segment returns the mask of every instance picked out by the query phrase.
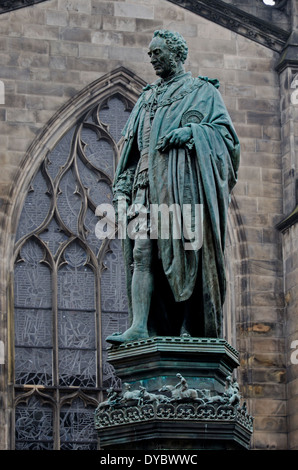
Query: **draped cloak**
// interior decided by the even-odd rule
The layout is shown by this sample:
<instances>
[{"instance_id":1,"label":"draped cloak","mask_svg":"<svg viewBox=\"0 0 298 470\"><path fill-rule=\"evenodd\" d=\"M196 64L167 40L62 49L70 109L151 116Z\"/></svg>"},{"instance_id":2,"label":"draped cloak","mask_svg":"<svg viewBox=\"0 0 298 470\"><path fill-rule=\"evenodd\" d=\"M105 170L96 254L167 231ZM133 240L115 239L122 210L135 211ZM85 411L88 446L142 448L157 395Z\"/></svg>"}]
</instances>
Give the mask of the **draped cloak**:
<instances>
[{"instance_id":1,"label":"draped cloak","mask_svg":"<svg viewBox=\"0 0 298 470\"><path fill-rule=\"evenodd\" d=\"M219 85L217 80L210 80L206 77L192 77L191 73L187 72L169 84L162 98L158 101L151 127L148 166L150 203L159 205L186 204L203 204L203 242L200 250L185 250L185 240L172 238L170 229L170 239L157 238L159 264L155 273L160 279L156 282L149 318L153 334L179 335L181 321L191 336L219 337L222 333L222 308L225 298L226 286L224 262L224 251L228 209L231 189L236 185L240 154L240 147L238 138L221 96L217 89ZM131 195L131 182L126 176L128 172L134 173L140 156L136 143L136 138L143 110L152 101L152 97L160 83L160 79L145 87L136 104L123 131L124 143L119 163L117 167L113 186L114 198L122 194ZM158 148L158 143L168 132L186 125L192 129L192 140L186 145L161 152ZM131 276L133 240L126 238L123 242L123 251L127 273L127 286L129 305L131 305ZM193 119L192 115L201 117Z\"/></svg>"}]
</instances>

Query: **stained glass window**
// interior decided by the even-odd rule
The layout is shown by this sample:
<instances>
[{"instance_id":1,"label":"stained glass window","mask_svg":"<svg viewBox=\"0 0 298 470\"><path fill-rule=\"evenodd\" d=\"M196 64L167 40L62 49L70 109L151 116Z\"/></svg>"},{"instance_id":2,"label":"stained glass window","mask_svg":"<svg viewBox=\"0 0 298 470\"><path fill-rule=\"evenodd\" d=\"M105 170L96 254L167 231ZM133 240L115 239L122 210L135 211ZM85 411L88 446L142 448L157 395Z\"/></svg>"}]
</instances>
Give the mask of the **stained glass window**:
<instances>
[{"instance_id":1,"label":"stained glass window","mask_svg":"<svg viewBox=\"0 0 298 470\"><path fill-rule=\"evenodd\" d=\"M120 242L117 238L109 240L98 240L94 229L99 219L95 209L100 203L112 203L112 181L119 152L119 140L131 108L118 92L88 110L81 120L63 136L55 147L47 156L30 184L19 222L16 238L14 286L15 310L15 406L16 449L95 449L97 444L93 421L94 409L108 386L121 384L106 359L107 345L104 339L111 331L118 331L127 328L128 318L124 270ZM33 389L28 399L28 385ZM83 389L84 400L80 397Z\"/></svg>"},{"instance_id":2,"label":"stained glass window","mask_svg":"<svg viewBox=\"0 0 298 470\"><path fill-rule=\"evenodd\" d=\"M47 403L45 405L41 400L34 396L26 403L20 403L16 408L16 415L15 419L16 427L16 450L53 450L53 407Z\"/></svg>"}]
</instances>

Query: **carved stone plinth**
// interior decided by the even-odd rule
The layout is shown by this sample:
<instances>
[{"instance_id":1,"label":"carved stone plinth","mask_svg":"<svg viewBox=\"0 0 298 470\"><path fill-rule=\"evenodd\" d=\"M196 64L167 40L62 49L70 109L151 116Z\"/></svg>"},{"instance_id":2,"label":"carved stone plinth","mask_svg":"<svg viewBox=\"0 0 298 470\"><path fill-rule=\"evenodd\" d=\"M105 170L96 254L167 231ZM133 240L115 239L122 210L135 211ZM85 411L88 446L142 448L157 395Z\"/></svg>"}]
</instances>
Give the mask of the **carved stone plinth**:
<instances>
[{"instance_id":1,"label":"carved stone plinth","mask_svg":"<svg viewBox=\"0 0 298 470\"><path fill-rule=\"evenodd\" d=\"M198 338L184 336L180 337L155 337L132 343L126 343L110 349L108 355L108 362L114 366L117 375L122 381L133 385L140 382L149 391L156 391L164 385L176 383L176 373L180 373L187 379L190 386L197 388L207 388L213 391L220 392L224 389L226 377L232 374L234 369L239 366L238 357L238 352L223 339L207 338Z\"/></svg>"},{"instance_id":2,"label":"carved stone plinth","mask_svg":"<svg viewBox=\"0 0 298 470\"><path fill-rule=\"evenodd\" d=\"M233 370L238 366L238 352L223 339L203 338L187 337L155 337L133 343L127 343L110 349L108 359L115 369L117 376L122 379L123 387L121 391L109 389L107 400L98 406L95 416L95 423L100 440L100 448L109 450L132 449L136 450L169 449L175 450L186 449L196 450L205 449L226 449L249 448L253 419L247 412L245 403L241 404L238 383L232 379Z\"/></svg>"}]
</instances>

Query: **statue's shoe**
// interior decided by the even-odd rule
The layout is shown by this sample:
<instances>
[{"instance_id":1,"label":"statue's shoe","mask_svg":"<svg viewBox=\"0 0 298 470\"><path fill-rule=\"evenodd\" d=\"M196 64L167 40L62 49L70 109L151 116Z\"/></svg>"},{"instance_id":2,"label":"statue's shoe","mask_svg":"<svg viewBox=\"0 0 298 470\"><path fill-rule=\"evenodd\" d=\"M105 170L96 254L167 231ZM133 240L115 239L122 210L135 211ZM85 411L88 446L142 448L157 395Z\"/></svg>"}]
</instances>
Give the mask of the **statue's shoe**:
<instances>
[{"instance_id":1,"label":"statue's shoe","mask_svg":"<svg viewBox=\"0 0 298 470\"><path fill-rule=\"evenodd\" d=\"M106 338L106 341L112 344L118 345L125 342L139 341L137 340L148 338L149 336L147 331L132 329L129 329L123 333L114 333Z\"/></svg>"}]
</instances>

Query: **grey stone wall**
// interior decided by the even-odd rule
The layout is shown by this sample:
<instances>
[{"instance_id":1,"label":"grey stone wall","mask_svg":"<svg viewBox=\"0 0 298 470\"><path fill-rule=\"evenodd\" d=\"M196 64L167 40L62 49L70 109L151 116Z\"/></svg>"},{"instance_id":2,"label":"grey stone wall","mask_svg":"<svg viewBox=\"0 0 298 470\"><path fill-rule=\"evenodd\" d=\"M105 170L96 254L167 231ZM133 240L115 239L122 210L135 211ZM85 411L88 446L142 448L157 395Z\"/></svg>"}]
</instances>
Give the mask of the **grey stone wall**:
<instances>
[{"instance_id":1,"label":"grey stone wall","mask_svg":"<svg viewBox=\"0 0 298 470\"><path fill-rule=\"evenodd\" d=\"M297 395L296 378L287 386L285 337L288 327L285 320L284 279L284 266L288 258L293 264L293 281L289 281L287 293L297 286L297 263L291 256L292 250L297 250L297 237L294 232L287 234L282 256L282 234L274 227L285 215L283 184L284 180L282 155L287 154L282 147L280 102L281 92L279 77L275 70L278 54L267 48L234 33L164 0L121 0L117 1L89 0L49 0L30 7L0 15L0 49L1 65L0 78L5 86L5 103L0 106L0 199L0 255L2 260L0 273L1 337L5 344L5 364L2 368L0 424L1 449L9 448L11 376L13 338L9 335L13 319L11 315L9 285L13 268L11 264L15 229L20 209L20 194L28 189L19 185L24 173L33 175L37 168L37 162L24 157L30 145L59 110L90 83L122 65L149 83L155 79L147 54L147 47L155 29L164 28L177 30L185 36L189 46L189 58L185 67L194 74L218 78L221 83L220 89L240 138L242 150L239 180L233 195L238 212L231 214L231 232L238 233L233 242L237 247L228 253L238 253L238 260L228 260L237 264L233 282L229 287L229 295L237 297L235 316L236 322L236 344L241 356L241 370L239 381L250 412L256 418L252 446L257 449L287 449L287 388L293 411ZM296 340L297 322L294 318L297 305L297 296L289 308L288 320L291 325L291 338ZM292 435L291 448L297 447L297 415L292 411ZM294 374L294 366L289 366L290 373Z\"/></svg>"},{"instance_id":2,"label":"grey stone wall","mask_svg":"<svg viewBox=\"0 0 298 470\"><path fill-rule=\"evenodd\" d=\"M236 7L252 15L262 19L265 21L275 25L286 30L290 30L291 26L290 15L290 7L289 3L284 5L282 1L278 2L275 2L277 7L280 4L281 8L272 7L264 4L262 0L250 0L249 2L246 0L224 0L224 2L228 4Z\"/></svg>"}]
</instances>

